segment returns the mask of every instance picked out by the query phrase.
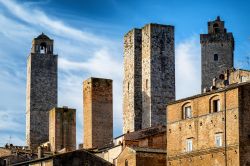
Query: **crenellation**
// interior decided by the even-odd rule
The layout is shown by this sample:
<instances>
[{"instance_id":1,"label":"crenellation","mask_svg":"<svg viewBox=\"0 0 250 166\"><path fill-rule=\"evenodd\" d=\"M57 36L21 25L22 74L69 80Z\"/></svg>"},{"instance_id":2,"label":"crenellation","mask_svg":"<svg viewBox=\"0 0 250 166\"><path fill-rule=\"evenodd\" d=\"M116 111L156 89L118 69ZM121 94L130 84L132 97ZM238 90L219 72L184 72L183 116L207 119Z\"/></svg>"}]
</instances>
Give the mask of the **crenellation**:
<instances>
[{"instance_id":1,"label":"crenellation","mask_svg":"<svg viewBox=\"0 0 250 166\"><path fill-rule=\"evenodd\" d=\"M221 18L218 18L214 21L212 21L208 23L208 34L201 34L200 36L201 50L201 63L202 83L201 88L202 92L205 88L210 88L212 85L212 80L216 77L218 76L226 70L229 69L233 68L234 64L234 38L232 33L228 33L225 28L224 26L224 22L219 19Z\"/></svg>"}]
</instances>

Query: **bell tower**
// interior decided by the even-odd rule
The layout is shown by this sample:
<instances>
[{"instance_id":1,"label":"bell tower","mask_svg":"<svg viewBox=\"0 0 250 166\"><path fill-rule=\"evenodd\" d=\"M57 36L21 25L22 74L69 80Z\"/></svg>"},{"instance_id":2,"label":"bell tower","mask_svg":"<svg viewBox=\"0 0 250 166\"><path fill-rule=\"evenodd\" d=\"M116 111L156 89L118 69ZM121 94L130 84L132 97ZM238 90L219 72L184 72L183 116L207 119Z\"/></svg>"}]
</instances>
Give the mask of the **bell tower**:
<instances>
[{"instance_id":1,"label":"bell tower","mask_svg":"<svg viewBox=\"0 0 250 166\"><path fill-rule=\"evenodd\" d=\"M49 110L57 106L57 55L53 55L53 40L48 37L43 33L37 37L33 39L32 44L31 52L27 60L27 73L26 96L26 142L30 149L34 149L41 144L49 140Z\"/></svg>"},{"instance_id":2,"label":"bell tower","mask_svg":"<svg viewBox=\"0 0 250 166\"><path fill-rule=\"evenodd\" d=\"M224 21L221 21L220 17L218 16L216 20L208 22L208 34L201 34L200 36L201 50L201 62L202 84L201 89L203 92L204 88L210 88L212 85L212 80L216 77L217 77L227 69L233 68L234 64L234 38L232 33L227 32L227 30L224 25Z\"/></svg>"}]
</instances>

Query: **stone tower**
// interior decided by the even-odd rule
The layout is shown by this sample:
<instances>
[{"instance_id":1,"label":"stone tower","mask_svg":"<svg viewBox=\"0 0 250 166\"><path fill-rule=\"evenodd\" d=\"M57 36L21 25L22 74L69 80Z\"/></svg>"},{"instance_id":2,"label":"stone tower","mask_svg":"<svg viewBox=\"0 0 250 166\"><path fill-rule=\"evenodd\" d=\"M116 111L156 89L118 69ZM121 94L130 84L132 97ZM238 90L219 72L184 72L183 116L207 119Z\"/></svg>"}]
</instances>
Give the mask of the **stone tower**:
<instances>
[{"instance_id":1,"label":"stone tower","mask_svg":"<svg viewBox=\"0 0 250 166\"><path fill-rule=\"evenodd\" d=\"M26 142L29 148L33 149L45 142L49 141L49 110L57 106L57 55L53 55L53 40L48 37L42 33L37 38L33 39L31 52L27 60L27 75L26 98Z\"/></svg>"},{"instance_id":2,"label":"stone tower","mask_svg":"<svg viewBox=\"0 0 250 166\"><path fill-rule=\"evenodd\" d=\"M174 35L174 27L169 25L152 24L148 24L142 28L142 111L142 128L146 128L160 124L161 125L166 125L166 107L168 102L175 100L175 58Z\"/></svg>"},{"instance_id":3,"label":"stone tower","mask_svg":"<svg viewBox=\"0 0 250 166\"><path fill-rule=\"evenodd\" d=\"M166 106L168 102L175 100L175 62L174 39L174 26L155 24L149 24L140 29L133 29L126 34L124 38L124 70L123 93L123 132L140 130L141 129L157 125L166 125Z\"/></svg>"},{"instance_id":4,"label":"stone tower","mask_svg":"<svg viewBox=\"0 0 250 166\"><path fill-rule=\"evenodd\" d=\"M62 107L64 108L53 108L49 113L49 140L51 147L51 151L53 152L57 152L65 147L66 151L72 151L76 149L76 111L75 109L71 109L67 107Z\"/></svg>"},{"instance_id":5,"label":"stone tower","mask_svg":"<svg viewBox=\"0 0 250 166\"><path fill-rule=\"evenodd\" d=\"M137 131L135 130L140 130L142 126L142 94L141 87L142 89L141 79L142 79L141 75L142 71L141 66L141 29L133 29L126 34L124 38L124 69L123 92L123 133Z\"/></svg>"},{"instance_id":6,"label":"stone tower","mask_svg":"<svg viewBox=\"0 0 250 166\"><path fill-rule=\"evenodd\" d=\"M201 34L200 36L201 50L201 57L202 55L201 62L202 66L201 67L202 79L202 83L201 87L202 91L206 88L210 88L212 86L212 82L215 77L217 77L227 69L233 68L234 64L234 38L232 33L228 33L225 27L224 26L224 21L221 21L219 16L217 19L213 21L208 22L208 34Z\"/></svg>"},{"instance_id":7,"label":"stone tower","mask_svg":"<svg viewBox=\"0 0 250 166\"><path fill-rule=\"evenodd\" d=\"M84 120L84 133L83 148L87 149L92 148L99 148L104 147L112 143L113 137L113 101L112 84L112 80L108 79L96 78L90 78L85 80L83 84L83 88Z\"/></svg>"}]
</instances>

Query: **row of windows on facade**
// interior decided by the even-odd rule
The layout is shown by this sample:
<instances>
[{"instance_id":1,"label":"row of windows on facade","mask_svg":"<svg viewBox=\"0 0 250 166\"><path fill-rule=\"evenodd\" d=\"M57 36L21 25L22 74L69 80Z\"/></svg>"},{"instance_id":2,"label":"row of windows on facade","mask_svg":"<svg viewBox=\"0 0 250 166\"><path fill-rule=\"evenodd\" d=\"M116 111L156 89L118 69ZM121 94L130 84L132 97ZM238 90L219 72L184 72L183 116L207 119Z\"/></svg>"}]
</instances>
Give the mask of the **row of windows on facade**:
<instances>
[{"instance_id":1,"label":"row of windows on facade","mask_svg":"<svg viewBox=\"0 0 250 166\"><path fill-rule=\"evenodd\" d=\"M193 118L191 117L193 117L192 113L192 109L191 106L185 106L183 109L183 119ZM213 100L212 103L213 107L212 105L211 110L212 108L211 112L219 112L220 110L220 101L219 99L217 100Z\"/></svg>"},{"instance_id":2,"label":"row of windows on facade","mask_svg":"<svg viewBox=\"0 0 250 166\"><path fill-rule=\"evenodd\" d=\"M222 133L216 133L215 136L215 147L222 147ZM188 152L194 151L193 150L193 138L190 138L186 139L186 147L185 151Z\"/></svg>"}]
</instances>

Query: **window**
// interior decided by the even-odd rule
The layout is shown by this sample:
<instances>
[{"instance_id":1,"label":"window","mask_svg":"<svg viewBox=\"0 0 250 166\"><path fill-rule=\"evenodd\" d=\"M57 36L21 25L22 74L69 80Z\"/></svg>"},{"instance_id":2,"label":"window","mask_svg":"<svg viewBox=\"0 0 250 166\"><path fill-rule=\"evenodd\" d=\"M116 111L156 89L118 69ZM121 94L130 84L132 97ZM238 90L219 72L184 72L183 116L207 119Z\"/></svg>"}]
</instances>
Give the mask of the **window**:
<instances>
[{"instance_id":1,"label":"window","mask_svg":"<svg viewBox=\"0 0 250 166\"><path fill-rule=\"evenodd\" d=\"M127 88L128 87L127 91L128 90L129 92L129 81L128 84Z\"/></svg>"},{"instance_id":2,"label":"window","mask_svg":"<svg viewBox=\"0 0 250 166\"><path fill-rule=\"evenodd\" d=\"M186 141L186 152L191 152L193 148L192 143L192 138L188 138Z\"/></svg>"},{"instance_id":3,"label":"window","mask_svg":"<svg viewBox=\"0 0 250 166\"><path fill-rule=\"evenodd\" d=\"M219 112L220 110L220 100L213 100L213 112Z\"/></svg>"},{"instance_id":4,"label":"window","mask_svg":"<svg viewBox=\"0 0 250 166\"><path fill-rule=\"evenodd\" d=\"M216 134L215 135L215 143L216 147L221 147L222 145L222 133L218 133Z\"/></svg>"},{"instance_id":5,"label":"window","mask_svg":"<svg viewBox=\"0 0 250 166\"><path fill-rule=\"evenodd\" d=\"M218 55L219 54L214 54L214 61L218 61L218 57L219 59Z\"/></svg>"},{"instance_id":6,"label":"window","mask_svg":"<svg viewBox=\"0 0 250 166\"><path fill-rule=\"evenodd\" d=\"M246 76L241 76L240 79L241 82L246 82L248 80Z\"/></svg>"},{"instance_id":7,"label":"window","mask_svg":"<svg viewBox=\"0 0 250 166\"><path fill-rule=\"evenodd\" d=\"M188 106L184 107L184 117L185 119L190 118L192 118L192 113L191 106Z\"/></svg>"},{"instance_id":8,"label":"window","mask_svg":"<svg viewBox=\"0 0 250 166\"><path fill-rule=\"evenodd\" d=\"M146 89L148 89L148 79L146 79Z\"/></svg>"},{"instance_id":9,"label":"window","mask_svg":"<svg viewBox=\"0 0 250 166\"><path fill-rule=\"evenodd\" d=\"M128 166L128 160L126 158L125 162L125 166Z\"/></svg>"}]
</instances>

